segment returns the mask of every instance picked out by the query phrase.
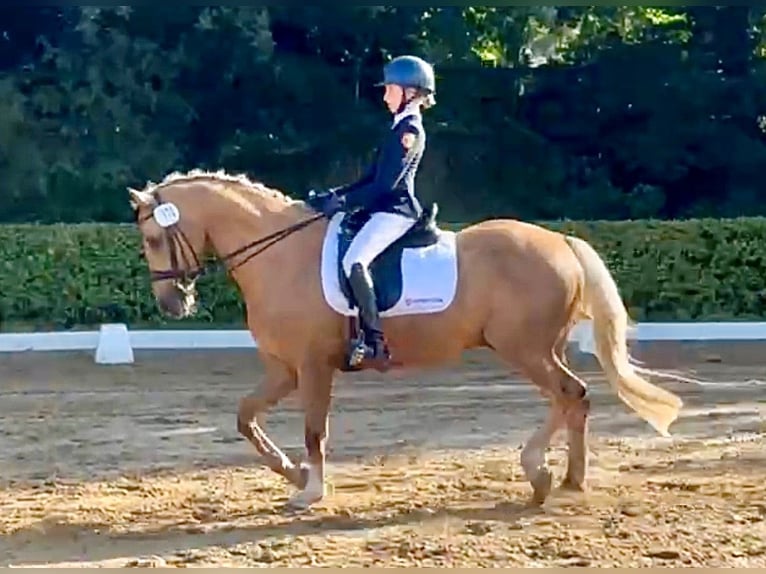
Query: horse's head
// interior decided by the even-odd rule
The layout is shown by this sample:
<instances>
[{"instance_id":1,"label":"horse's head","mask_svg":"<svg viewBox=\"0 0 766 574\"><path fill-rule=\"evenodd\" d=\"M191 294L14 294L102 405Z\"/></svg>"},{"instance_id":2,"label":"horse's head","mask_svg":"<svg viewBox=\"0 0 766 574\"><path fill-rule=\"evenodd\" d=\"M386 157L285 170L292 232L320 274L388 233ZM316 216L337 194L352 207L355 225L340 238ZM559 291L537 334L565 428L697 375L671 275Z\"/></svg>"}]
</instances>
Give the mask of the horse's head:
<instances>
[{"instance_id":1,"label":"horse's head","mask_svg":"<svg viewBox=\"0 0 766 574\"><path fill-rule=\"evenodd\" d=\"M246 176L193 170L185 174L172 172L160 184L149 184L143 192L128 188L130 199L142 237L142 250L151 274L153 292L162 312L177 318L187 317L195 311L196 303L195 281L205 269L201 263L208 252L227 266L235 281L240 281L239 270L259 254L322 217L304 204L262 184L250 181ZM248 283L261 275L248 273Z\"/></svg>"},{"instance_id":2,"label":"horse's head","mask_svg":"<svg viewBox=\"0 0 766 574\"><path fill-rule=\"evenodd\" d=\"M196 294L195 283L202 270L201 262L206 244L206 234L200 213L204 206L194 202L188 195L177 193L169 186L160 191L139 191L129 188L130 202L136 214L136 220L142 236L142 250L151 274L152 289L161 311L175 318L183 318L192 315L196 309Z\"/></svg>"}]
</instances>

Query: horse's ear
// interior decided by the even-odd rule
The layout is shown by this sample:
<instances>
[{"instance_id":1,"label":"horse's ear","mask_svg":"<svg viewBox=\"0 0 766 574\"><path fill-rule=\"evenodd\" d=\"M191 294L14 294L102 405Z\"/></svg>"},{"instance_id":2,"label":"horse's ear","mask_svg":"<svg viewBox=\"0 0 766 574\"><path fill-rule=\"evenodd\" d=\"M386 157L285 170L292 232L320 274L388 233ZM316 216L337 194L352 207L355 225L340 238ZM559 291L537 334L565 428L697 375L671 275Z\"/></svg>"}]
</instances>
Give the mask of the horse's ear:
<instances>
[{"instance_id":1,"label":"horse's ear","mask_svg":"<svg viewBox=\"0 0 766 574\"><path fill-rule=\"evenodd\" d=\"M138 207L151 205L152 201L152 196L148 193L140 191L134 189L129 187L128 190L130 201L131 206L134 211L140 208Z\"/></svg>"}]
</instances>

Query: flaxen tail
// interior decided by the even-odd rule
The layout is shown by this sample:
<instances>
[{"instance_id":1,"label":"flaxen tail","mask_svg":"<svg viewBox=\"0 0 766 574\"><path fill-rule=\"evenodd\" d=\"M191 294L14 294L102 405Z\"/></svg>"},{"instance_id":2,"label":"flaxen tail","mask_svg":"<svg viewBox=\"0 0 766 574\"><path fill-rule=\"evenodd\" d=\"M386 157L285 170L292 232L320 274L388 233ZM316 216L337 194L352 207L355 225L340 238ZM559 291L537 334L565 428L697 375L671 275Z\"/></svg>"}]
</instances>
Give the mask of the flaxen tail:
<instances>
[{"instance_id":1,"label":"flaxen tail","mask_svg":"<svg viewBox=\"0 0 766 574\"><path fill-rule=\"evenodd\" d=\"M568 236L567 241L585 271L583 311L592 318L596 355L612 387L623 402L657 430L663 436L670 436L668 429L678 416L683 403L677 395L659 387L642 378L631 363L627 348L627 335L629 318L614 279L599 254L584 240ZM650 369L639 369L650 375Z\"/></svg>"}]
</instances>

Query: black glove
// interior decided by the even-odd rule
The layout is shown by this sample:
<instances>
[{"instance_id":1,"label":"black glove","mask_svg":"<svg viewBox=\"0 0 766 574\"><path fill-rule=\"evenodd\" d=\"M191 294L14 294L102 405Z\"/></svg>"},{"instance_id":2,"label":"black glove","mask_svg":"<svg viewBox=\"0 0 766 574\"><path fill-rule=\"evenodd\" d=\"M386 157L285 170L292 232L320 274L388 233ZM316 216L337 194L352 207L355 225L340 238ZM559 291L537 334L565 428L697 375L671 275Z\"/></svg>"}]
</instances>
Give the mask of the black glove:
<instances>
[{"instance_id":1,"label":"black glove","mask_svg":"<svg viewBox=\"0 0 766 574\"><path fill-rule=\"evenodd\" d=\"M326 217L330 218L338 212L342 211L345 203L344 198L332 192L329 192L322 206L321 210L325 215Z\"/></svg>"},{"instance_id":2,"label":"black glove","mask_svg":"<svg viewBox=\"0 0 766 574\"><path fill-rule=\"evenodd\" d=\"M318 191L311 189L308 194L307 202L311 207L317 211L322 212L325 216L329 218L339 211L343 210L344 198L337 195L332 189L328 191Z\"/></svg>"},{"instance_id":3,"label":"black glove","mask_svg":"<svg viewBox=\"0 0 766 574\"><path fill-rule=\"evenodd\" d=\"M308 192L306 201L309 206L318 211L321 211L321 205L325 202L326 198L327 192L319 191L312 189Z\"/></svg>"}]
</instances>

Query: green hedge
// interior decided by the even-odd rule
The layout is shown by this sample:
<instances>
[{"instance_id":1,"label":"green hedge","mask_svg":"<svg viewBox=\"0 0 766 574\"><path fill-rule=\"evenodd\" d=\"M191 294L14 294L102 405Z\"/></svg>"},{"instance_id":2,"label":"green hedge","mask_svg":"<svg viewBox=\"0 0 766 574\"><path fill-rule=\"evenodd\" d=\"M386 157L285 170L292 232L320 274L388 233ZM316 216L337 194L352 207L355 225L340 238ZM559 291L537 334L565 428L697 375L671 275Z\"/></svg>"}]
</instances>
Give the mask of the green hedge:
<instances>
[{"instance_id":1,"label":"green hedge","mask_svg":"<svg viewBox=\"0 0 766 574\"><path fill-rule=\"evenodd\" d=\"M590 241L606 258L634 318L641 320L751 320L766 317L766 218L748 218L732 220L597 222L566 222L544 223L548 227L573 233ZM5 330L23 325L33 329L71 328L111 321L125 322L134 326L142 325L184 327L190 323L166 320L158 312L151 292L144 261L139 258L139 241L136 229L130 225L84 224L47 226L25 225L0 226L0 294L0 319ZM220 273L200 280L201 308L193 323L243 325L244 311L237 289Z\"/></svg>"}]
</instances>

